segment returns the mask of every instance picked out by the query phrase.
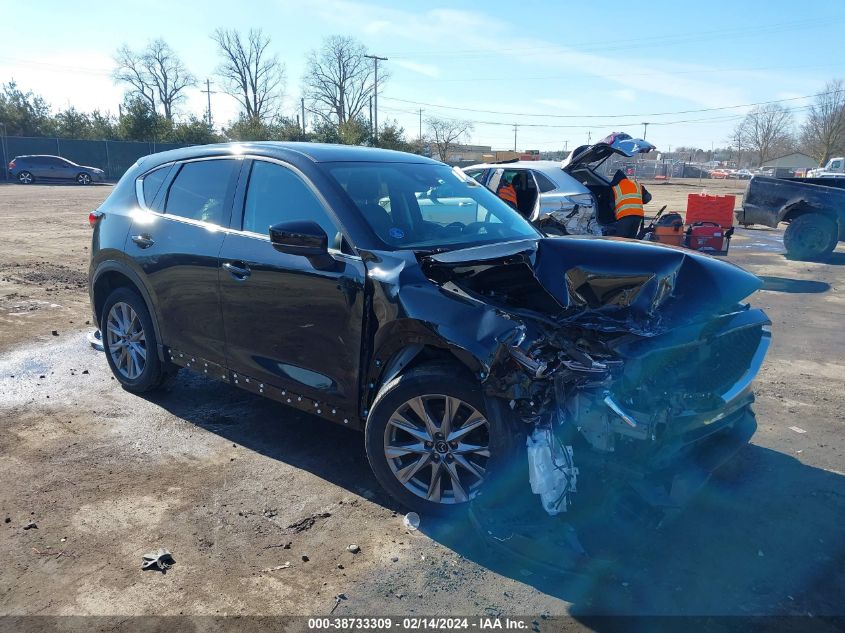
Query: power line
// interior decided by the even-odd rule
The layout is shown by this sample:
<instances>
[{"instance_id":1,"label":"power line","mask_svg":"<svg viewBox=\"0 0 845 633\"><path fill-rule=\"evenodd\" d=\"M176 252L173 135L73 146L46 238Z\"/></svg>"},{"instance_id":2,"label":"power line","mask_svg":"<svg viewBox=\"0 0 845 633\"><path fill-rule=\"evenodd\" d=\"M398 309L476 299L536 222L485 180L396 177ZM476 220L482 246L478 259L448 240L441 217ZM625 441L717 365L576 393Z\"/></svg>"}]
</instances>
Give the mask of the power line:
<instances>
[{"instance_id":1,"label":"power line","mask_svg":"<svg viewBox=\"0 0 845 633\"><path fill-rule=\"evenodd\" d=\"M579 119L611 119L632 117L663 116L719 111L788 102L845 92L844 90L831 91L796 97L708 108L661 112L617 114L592 115L570 115L546 113L535 113L488 110L442 105L390 97L382 97L388 100L420 106L475 113L544 118Z\"/></svg>"},{"instance_id":2,"label":"power line","mask_svg":"<svg viewBox=\"0 0 845 633\"><path fill-rule=\"evenodd\" d=\"M675 42L686 44L693 42L735 38L738 35L752 37L785 31L791 32L800 29L810 28L822 22L826 26L842 20L831 20L815 18L808 18L803 20L762 25L757 25L752 29L745 27L721 28L716 30L669 34L661 36L649 36L645 41L643 37L614 40L614 45L603 42L597 45L594 39L574 43L566 46L551 44L538 46L482 48L458 50L395 52L390 55L396 59L407 59L417 57L468 57L506 52L552 52L556 51L581 53L582 52L636 49L664 45Z\"/></svg>"},{"instance_id":3,"label":"power line","mask_svg":"<svg viewBox=\"0 0 845 633\"><path fill-rule=\"evenodd\" d=\"M701 75L708 74L745 73L760 71L775 70L779 71L792 70L828 68L845 68L845 64L841 63L821 65L817 64L790 66L772 66L748 68L718 69L703 69L676 71L663 71L636 73L602 74L603 78L611 79L616 78L645 77L673 75ZM456 83L502 81L502 75L486 77L472 76L453 78L416 77L406 80L392 80L391 85L401 84L438 83ZM573 74L591 74L586 70L576 70L567 75L523 76L509 76L507 82L568 80L572 78Z\"/></svg>"}]
</instances>

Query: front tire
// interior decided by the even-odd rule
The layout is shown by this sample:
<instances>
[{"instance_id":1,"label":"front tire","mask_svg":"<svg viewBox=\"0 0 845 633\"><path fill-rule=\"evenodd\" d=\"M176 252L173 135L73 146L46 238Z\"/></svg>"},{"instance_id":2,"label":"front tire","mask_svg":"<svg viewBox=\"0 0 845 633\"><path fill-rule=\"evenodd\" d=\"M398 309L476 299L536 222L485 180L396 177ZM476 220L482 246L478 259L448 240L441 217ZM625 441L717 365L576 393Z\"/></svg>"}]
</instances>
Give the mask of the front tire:
<instances>
[{"instance_id":1,"label":"front tire","mask_svg":"<svg viewBox=\"0 0 845 633\"><path fill-rule=\"evenodd\" d=\"M91 175L86 172L82 172L77 175L76 180L78 184L85 186L91 184L92 180Z\"/></svg>"},{"instance_id":2,"label":"front tire","mask_svg":"<svg viewBox=\"0 0 845 633\"><path fill-rule=\"evenodd\" d=\"M384 386L376 397L366 423L365 444L371 468L382 487L404 506L421 514L443 515L462 510L483 488L495 466L509 454L513 436L505 420L500 415L489 415L479 383L463 367L450 363L429 363L410 370Z\"/></svg>"},{"instance_id":3,"label":"front tire","mask_svg":"<svg viewBox=\"0 0 845 633\"><path fill-rule=\"evenodd\" d=\"M787 255L791 259L809 261L826 258L835 248L838 236L838 228L836 222L831 218L820 213L806 213L793 219L786 228L783 239Z\"/></svg>"},{"instance_id":4,"label":"front tire","mask_svg":"<svg viewBox=\"0 0 845 633\"><path fill-rule=\"evenodd\" d=\"M114 290L106 299L100 319L101 328L103 333L102 342L107 360L114 376L126 390L135 393L144 393L160 387L175 372L173 367L162 362L158 357L158 345L151 317L143 299L135 290L125 287L121 287Z\"/></svg>"},{"instance_id":5,"label":"front tire","mask_svg":"<svg viewBox=\"0 0 845 633\"><path fill-rule=\"evenodd\" d=\"M20 184L28 185L34 183L34 177L30 172L26 171L22 171L18 173L17 179Z\"/></svg>"}]
</instances>

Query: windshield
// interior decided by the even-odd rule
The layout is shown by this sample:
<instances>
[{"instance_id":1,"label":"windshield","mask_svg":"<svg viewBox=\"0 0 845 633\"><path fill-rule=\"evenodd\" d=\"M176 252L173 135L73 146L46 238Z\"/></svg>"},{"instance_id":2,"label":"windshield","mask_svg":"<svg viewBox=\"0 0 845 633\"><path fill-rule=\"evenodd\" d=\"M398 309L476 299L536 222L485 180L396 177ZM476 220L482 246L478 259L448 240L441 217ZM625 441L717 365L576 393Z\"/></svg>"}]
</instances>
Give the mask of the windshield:
<instances>
[{"instance_id":1,"label":"windshield","mask_svg":"<svg viewBox=\"0 0 845 633\"><path fill-rule=\"evenodd\" d=\"M458 170L442 165L402 163L344 163L326 163L328 170L348 194L379 238L388 246L398 249L450 249L487 243L540 237L539 233L517 212L490 191Z\"/></svg>"}]
</instances>

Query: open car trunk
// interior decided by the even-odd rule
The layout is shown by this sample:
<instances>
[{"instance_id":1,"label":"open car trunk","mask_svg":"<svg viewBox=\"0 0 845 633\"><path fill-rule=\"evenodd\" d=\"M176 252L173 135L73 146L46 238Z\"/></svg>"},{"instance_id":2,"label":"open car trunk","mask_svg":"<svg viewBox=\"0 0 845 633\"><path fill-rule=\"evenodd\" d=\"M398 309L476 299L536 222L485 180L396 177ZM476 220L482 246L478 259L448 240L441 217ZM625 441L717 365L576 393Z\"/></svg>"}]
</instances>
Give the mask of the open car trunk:
<instances>
[{"instance_id":1,"label":"open car trunk","mask_svg":"<svg viewBox=\"0 0 845 633\"><path fill-rule=\"evenodd\" d=\"M610 182L597 172L598 167L614 155L618 155L630 158L642 153L648 153L656 147L642 139L635 139L624 133L614 133L595 144L576 148L563 163L562 167L567 173L589 189L596 200L596 219L600 225L607 225L615 222L614 200Z\"/></svg>"}]
</instances>

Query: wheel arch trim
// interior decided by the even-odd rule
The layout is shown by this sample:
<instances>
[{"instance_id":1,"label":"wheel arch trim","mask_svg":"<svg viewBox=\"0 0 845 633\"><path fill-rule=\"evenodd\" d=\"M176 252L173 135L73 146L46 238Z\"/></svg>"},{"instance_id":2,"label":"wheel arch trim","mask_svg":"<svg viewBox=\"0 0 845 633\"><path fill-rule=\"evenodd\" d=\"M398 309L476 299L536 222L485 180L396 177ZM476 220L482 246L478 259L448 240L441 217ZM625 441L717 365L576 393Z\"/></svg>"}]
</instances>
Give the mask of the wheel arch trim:
<instances>
[{"instance_id":1,"label":"wheel arch trim","mask_svg":"<svg viewBox=\"0 0 845 633\"><path fill-rule=\"evenodd\" d=\"M96 290L97 284L106 273L117 273L127 278L132 285L139 293L146 306L152 322L157 342L157 354L161 362L165 360L164 354L163 339L157 313L154 308L155 303L151 293L139 274L126 264L118 261L108 260L98 265L91 277L91 302L96 322L100 327L101 315L97 313L97 301ZM106 299L102 296L101 301Z\"/></svg>"}]
</instances>

